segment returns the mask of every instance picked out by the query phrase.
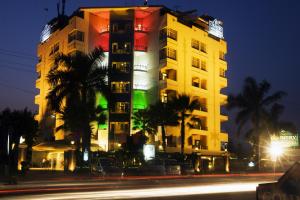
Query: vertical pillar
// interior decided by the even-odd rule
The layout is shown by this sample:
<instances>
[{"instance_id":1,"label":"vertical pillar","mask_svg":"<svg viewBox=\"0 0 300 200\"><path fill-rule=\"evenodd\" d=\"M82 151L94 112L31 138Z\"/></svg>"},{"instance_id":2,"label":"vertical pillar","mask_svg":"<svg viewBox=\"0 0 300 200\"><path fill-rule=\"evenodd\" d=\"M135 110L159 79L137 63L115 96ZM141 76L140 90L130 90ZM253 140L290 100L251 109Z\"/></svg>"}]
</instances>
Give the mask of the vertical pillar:
<instances>
[{"instance_id":1,"label":"vertical pillar","mask_svg":"<svg viewBox=\"0 0 300 200\"><path fill-rule=\"evenodd\" d=\"M228 154L224 157L225 161L225 170L228 174L230 171L230 166L229 155Z\"/></svg>"}]
</instances>

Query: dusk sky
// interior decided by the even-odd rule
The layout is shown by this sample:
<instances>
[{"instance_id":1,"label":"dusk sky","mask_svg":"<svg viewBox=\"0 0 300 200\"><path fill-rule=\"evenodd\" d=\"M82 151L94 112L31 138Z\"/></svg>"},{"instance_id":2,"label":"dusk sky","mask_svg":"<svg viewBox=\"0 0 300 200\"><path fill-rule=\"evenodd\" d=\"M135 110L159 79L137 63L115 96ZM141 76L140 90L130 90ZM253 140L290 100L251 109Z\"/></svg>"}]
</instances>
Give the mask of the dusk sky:
<instances>
[{"instance_id":1,"label":"dusk sky","mask_svg":"<svg viewBox=\"0 0 300 200\"><path fill-rule=\"evenodd\" d=\"M224 24L225 39L228 43L228 53L227 57L228 65L228 86L227 93L235 93L240 91L243 80L248 76L253 76L259 81L266 78L272 85L274 90L285 90L289 95L284 101L286 109L283 119L290 120L300 127L300 92L298 80L300 80L300 24L300 0L294 0L192 0L149 0L149 5L165 5L172 9L186 10L197 9L199 15L208 14L222 20ZM35 88L35 81L37 76L35 72L36 58L36 51L42 29L45 23L57 15L56 8L57 0L11 0L1 1L0 8L0 110L6 107L17 109L28 107L35 112L37 108L34 104L34 97L37 92ZM76 9L82 6L142 5L143 0L67 0L66 11L69 15ZM48 7L48 12L44 10Z\"/></svg>"}]
</instances>

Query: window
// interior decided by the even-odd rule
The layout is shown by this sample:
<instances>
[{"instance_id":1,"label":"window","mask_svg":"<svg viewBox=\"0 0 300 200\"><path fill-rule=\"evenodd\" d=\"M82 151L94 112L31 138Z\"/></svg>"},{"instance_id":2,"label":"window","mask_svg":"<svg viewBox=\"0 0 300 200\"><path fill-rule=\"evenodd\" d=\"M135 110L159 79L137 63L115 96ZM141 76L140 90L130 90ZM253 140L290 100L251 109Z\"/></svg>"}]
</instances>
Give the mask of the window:
<instances>
[{"instance_id":1,"label":"window","mask_svg":"<svg viewBox=\"0 0 300 200\"><path fill-rule=\"evenodd\" d=\"M123 133L128 131L129 129L129 123L127 122L113 122L111 123L110 124L111 132L118 133Z\"/></svg>"},{"instance_id":2,"label":"window","mask_svg":"<svg viewBox=\"0 0 300 200\"><path fill-rule=\"evenodd\" d=\"M220 77L224 77L225 78L226 77L225 72L226 72L225 69L221 68L220 69L220 75L219 73Z\"/></svg>"},{"instance_id":3,"label":"window","mask_svg":"<svg viewBox=\"0 0 300 200\"><path fill-rule=\"evenodd\" d=\"M193 77L192 80L192 86L197 87L199 88L200 86L200 79L197 77Z\"/></svg>"},{"instance_id":4,"label":"window","mask_svg":"<svg viewBox=\"0 0 300 200\"><path fill-rule=\"evenodd\" d=\"M112 26L112 32L116 33L117 31L118 33L118 24L114 23Z\"/></svg>"},{"instance_id":5,"label":"window","mask_svg":"<svg viewBox=\"0 0 300 200\"><path fill-rule=\"evenodd\" d=\"M118 49L118 43L112 43L112 53L117 53Z\"/></svg>"},{"instance_id":6,"label":"window","mask_svg":"<svg viewBox=\"0 0 300 200\"><path fill-rule=\"evenodd\" d=\"M116 43L112 43L112 53L115 54L126 54L131 53L131 43L129 42L125 42L123 45L119 45L119 44L115 42ZM120 48L118 47L120 46Z\"/></svg>"},{"instance_id":7,"label":"window","mask_svg":"<svg viewBox=\"0 0 300 200\"><path fill-rule=\"evenodd\" d=\"M173 60L177 60L177 53L175 49L169 48L167 50L167 57L173 59Z\"/></svg>"},{"instance_id":8,"label":"window","mask_svg":"<svg viewBox=\"0 0 300 200\"><path fill-rule=\"evenodd\" d=\"M201 42L200 49L202 52L207 53L207 51L206 44Z\"/></svg>"},{"instance_id":9,"label":"window","mask_svg":"<svg viewBox=\"0 0 300 200\"><path fill-rule=\"evenodd\" d=\"M200 59L196 58L197 57L192 57L192 66L198 68L200 68Z\"/></svg>"},{"instance_id":10,"label":"window","mask_svg":"<svg viewBox=\"0 0 300 200\"><path fill-rule=\"evenodd\" d=\"M115 105L114 109L111 111L114 113L127 113L129 110L129 103L127 102L116 102Z\"/></svg>"},{"instance_id":11,"label":"window","mask_svg":"<svg viewBox=\"0 0 300 200\"><path fill-rule=\"evenodd\" d=\"M173 69L170 69L166 71L166 75L168 79L175 81L177 81L177 71Z\"/></svg>"},{"instance_id":12,"label":"window","mask_svg":"<svg viewBox=\"0 0 300 200\"><path fill-rule=\"evenodd\" d=\"M207 90L207 81L203 79L202 81L201 79L201 89Z\"/></svg>"},{"instance_id":13,"label":"window","mask_svg":"<svg viewBox=\"0 0 300 200\"><path fill-rule=\"evenodd\" d=\"M120 127L121 131L124 131L125 132L129 130L129 124L127 123L120 123Z\"/></svg>"},{"instance_id":14,"label":"window","mask_svg":"<svg viewBox=\"0 0 300 200\"><path fill-rule=\"evenodd\" d=\"M201 64L201 70L207 71L207 66L206 61L203 61L202 59Z\"/></svg>"},{"instance_id":15,"label":"window","mask_svg":"<svg viewBox=\"0 0 300 200\"><path fill-rule=\"evenodd\" d=\"M126 53L130 53L131 49L131 43L128 42L124 44L124 50Z\"/></svg>"},{"instance_id":16,"label":"window","mask_svg":"<svg viewBox=\"0 0 300 200\"><path fill-rule=\"evenodd\" d=\"M161 30L160 31L159 37L160 41L162 41L166 40L167 37L172 39L176 41L177 41L177 31L173 29L169 28L167 28L169 29L165 28Z\"/></svg>"},{"instance_id":17,"label":"window","mask_svg":"<svg viewBox=\"0 0 300 200\"><path fill-rule=\"evenodd\" d=\"M80 41L82 41L83 43L84 39L84 33L80 31L77 30L72 32L68 35L68 43L70 43L75 40Z\"/></svg>"},{"instance_id":18,"label":"window","mask_svg":"<svg viewBox=\"0 0 300 200\"><path fill-rule=\"evenodd\" d=\"M163 95L162 93L161 102L166 103L167 103L168 99L168 96L165 92Z\"/></svg>"},{"instance_id":19,"label":"window","mask_svg":"<svg viewBox=\"0 0 300 200\"><path fill-rule=\"evenodd\" d=\"M50 56L58 52L59 50L59 43L57 43L51 47L51 50L49 56Z\"/></svg>"},{"instance_id":20,"label":"window","mask_svg":"<svg viewBox=\"0 0 300 200\"><path fill-rule=\"evenodd\" d=\"M174 30L169 28L167 32L167 36L172 39L176 41L177 41L177 31Z\"/></svg>"},{"instance_id":21,"label":"window","mask_svg":"<svg viewBox=\"0 0 300 200\"><path fill-rule=\"evenodd\" d=\"M38 63L41 63L42 61L42 56L38 56Z\"/></svg>"},{"instance_id":22,"label":"window","mask_svg":"<svg viewBox=\"0 0 300 200\"><path fill-rule=\"evenodd\" d=\"M130 63L128 62L112 62L112 67L115 72L128 73L130 70Z\"/></svg>"},{"instance_id":23,"label":"window","mask_svg":"<svg viewBox=\"0 0 300 200\"><path fill-rule=\"evenodd\" d=\"M199 50L199 41L194 39L192 39L191 43L191 47L195 49Z\"/></svg>"},{"instance_id":24,"label":"window","mask_svg":"<svg viewBox=\"0 0 300 200\"><path fill-rule=\"evenodd\" d=\"M166 40L167 34L167 29L166 28L161 30L160 31L159 36L159 40L162 41Z\"/></svg>"},{"instance_id":25,"label":"window","mask_svg":"<svg viewBox=\"0 0 300 200\"><path fill-rule=\"evenodd\" d=\"M166 138L167 142L166 140L167 146L168 147L176 147L177 146L176 143L177 143L176 140L177 138L176 137L171 135L172 136L167 136Z\"/></svg>"},{"instance_id":26,"label":"window","mask_svg":"<svg viewBox=\"0 0 300 200\"><path fill-rule=\"evenodd\" d=\"M122 82L111 82L111 89L113 93L128 93L130 89L130 82L124 82L120 81Z\"/></svg>"},{"instance_id":27,"label":"window","mask_svg":"<svg viewBox=\"0 0 300 200\"><path fill-rule=\"evenodd\" d=\"M225 53L221 51L219 53L219 58L220 60L224 60L225 62Z\"/></svg>"}]
</instances>

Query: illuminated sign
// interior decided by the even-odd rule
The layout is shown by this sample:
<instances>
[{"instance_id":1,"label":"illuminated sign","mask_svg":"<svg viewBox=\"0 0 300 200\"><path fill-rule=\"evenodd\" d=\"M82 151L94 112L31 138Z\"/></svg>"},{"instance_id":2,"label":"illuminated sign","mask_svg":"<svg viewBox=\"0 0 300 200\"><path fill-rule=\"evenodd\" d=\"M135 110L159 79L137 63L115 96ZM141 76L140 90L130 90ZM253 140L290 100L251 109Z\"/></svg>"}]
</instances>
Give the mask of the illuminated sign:
<instances>
[{"instance_id":1,"label":"illuminated sign","mask_svg":"<svg viewBox=\"0 0 300 200\"><path fill-rule=\"evenodd\" d=\"M52 32L52 26L48 24L46 24L41 34L40 41L41 42L43 43L44 42L51 36Z\"/></svg>"},{"instance_id":2,"label":"illuminated sign","mask_svg":"<svg viewBox=\"0 0 300 200\"><path fill-rule=\"evenodd\" d=\"M209 31L208 31L210 34L215 36L221 39L225 38L223 36L223 29L222 24L224 24L220 21L216 19L212 20L214 21L209 21Z\"/></svg>"},{"instance_id":3,"label":"illuminated sign","mask_svg":"<svg viewBox=\"0 0 300 200\"><path fill-rule=\"evenodd\" d=\"M298 135L290 133L291 132L285 131L282 130L279 135L280 136L273 136L271 137L271 141L279 141L282 146L287 147L295 147L299 146L299 140Z\"/></svg>"},{"instance_id":4,"label":"illuminated sign","mask_svg":"<svg viewBox=\"0 0 300 200\"><path fill-rule=\"evenodd\" d=\"M145 161L151 160L155 158L155 145L145 144L143 147L143 152Z\"/></svg>"}]
</instances>

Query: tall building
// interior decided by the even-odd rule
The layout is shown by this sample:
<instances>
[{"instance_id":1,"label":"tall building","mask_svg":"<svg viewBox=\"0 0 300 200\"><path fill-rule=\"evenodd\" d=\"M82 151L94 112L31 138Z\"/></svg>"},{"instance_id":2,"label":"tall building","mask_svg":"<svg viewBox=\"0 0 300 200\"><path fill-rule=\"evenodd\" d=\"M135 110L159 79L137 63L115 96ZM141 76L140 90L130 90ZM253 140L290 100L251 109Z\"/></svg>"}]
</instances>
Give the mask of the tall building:
<instances>
[{"instance_id":1,"label":"tall building","mask_svg":"<svg viewBox=\"0 0 300 200\"><path fill-rule=\"evenodd\" d=\"M228 134L222 131L222 123L229 119L221 111L221 107L225 104L227 97L221 90L228 86L225 74L227 67L225 56L227 52L227 46L223 36L222 22L207 15L198 17L191 12L183 12L171 10L163 6L136 6L132 7L94 7L80 8L69 17L59 16L48 23L43 30L37 52L39 59L36 69L39 75L36 83L39 93L35 98L35 103L40 107L36 119L46 127L50 127L49 132L54 130L49 124L56 126L62 124L56 115L47 109L47 102L46 98L49 88L46 77L53 64L53 59L57 53L67 54L77 51L88 53L96 47L101 46L105 52L105 59L102 65L107 65L110 69L108 80L114 98L109 102L99 94L96 101L103 107L108 108L109 113L107 126L100 126L96 139L92 139L93 148L106 151L119 148L125 142L128 135L133 134L132 115L136 110L145 108L149 105L159 100L165 102L169 100L176 95L186 93L200 100L201 106L193 113L196 119L191 127L186 128L185 152L190 154L194 152L209 162L213 163L216 157L223 158L227 156L226 147L228 140ZM38 145L35 149L39 151L46 151L54 157L61 157L64 151L72 149L66 140L64 131L55 132L56 143L63 143L63 145L45 144ZM179 127L166 127L167 141L167 152L180 152L180 131ZM161 141L161 136L159 132L156 139Z\"/></svg>"}]
</instances>

